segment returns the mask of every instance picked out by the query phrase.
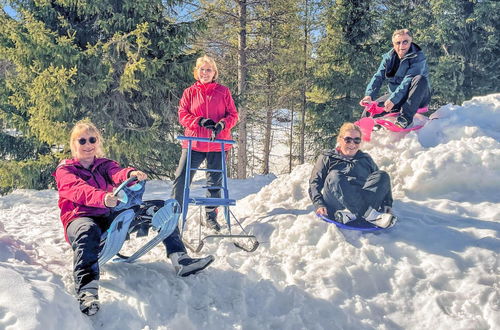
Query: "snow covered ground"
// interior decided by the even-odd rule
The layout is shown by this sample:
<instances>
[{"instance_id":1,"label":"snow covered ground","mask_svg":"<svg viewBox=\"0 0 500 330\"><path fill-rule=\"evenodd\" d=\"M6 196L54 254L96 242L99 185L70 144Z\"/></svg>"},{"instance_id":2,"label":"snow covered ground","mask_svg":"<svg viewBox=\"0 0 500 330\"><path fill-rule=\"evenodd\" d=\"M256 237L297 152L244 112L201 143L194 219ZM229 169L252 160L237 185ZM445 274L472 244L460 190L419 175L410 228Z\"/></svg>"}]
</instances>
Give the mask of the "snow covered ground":
<instances>
[{"instance_id":1,"label":"snow covered ground","mask_svg":"<svg viewBox=\"0 0 500 330\"><path fill-rule=\"evenodd\" d=\"M329 329L500 329L500 94L474 98L461 106L449 105L440 109L422 130L403 135L374 132L372 142L361 147L372 155L377 163L392 175L395 200L394 209L400 220L394 228L374 233L343 231L316 218L307 194L311 164L299 166L289 175L259 176L245 180L230 180L230 194L239 200L233 211L262 244L254 253L243 252L227 241L211 241L200 254L214 253L216 261L202 273L186 278L177 278L161 247L157 247L135 264L106 264L103 268L100 294L102 306L98 314L92 317L82 316L73 295L70 247L64 240L58 214L56 191L17 190L0 198L0 329ZM171 182L148 182L146 198L168 198ZM187 238L195 238L197 233L196 221L193 217L188 223ZM194 183L198 191L203 183L199 180ZM135 239L131 245L141 244Z\"/></svg>"}]
</instances>

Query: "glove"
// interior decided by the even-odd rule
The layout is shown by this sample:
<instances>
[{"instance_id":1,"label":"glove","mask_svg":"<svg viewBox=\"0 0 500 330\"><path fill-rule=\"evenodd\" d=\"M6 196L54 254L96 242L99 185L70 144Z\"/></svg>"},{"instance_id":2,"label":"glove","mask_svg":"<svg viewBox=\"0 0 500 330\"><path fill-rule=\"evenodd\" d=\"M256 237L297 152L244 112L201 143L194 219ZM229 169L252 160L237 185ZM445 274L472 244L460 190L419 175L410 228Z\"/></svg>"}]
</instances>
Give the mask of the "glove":
<instances>
[{"instance_id":1,"label":"glove","mask_svg":"<svg viewBox=\"0 0 500 330\"><path fill-rule=\"evenodd\" d=\"M216 124L212 119L201 117L198 124L200 125L198 126L204 127L208 129L214 130Z\"/></svg>"},{"instance_id":2,"label":"glove","mask_svg":"<svg viewBox=\"0 0 500 330\"><path fill-rule=\"evenodd\" d=\"M226 124L222 121L220 121L216 123L213 129L213 130L215 134L216 135L217 135L224 129L225 125Z\"/></svg>"}]
</instances>

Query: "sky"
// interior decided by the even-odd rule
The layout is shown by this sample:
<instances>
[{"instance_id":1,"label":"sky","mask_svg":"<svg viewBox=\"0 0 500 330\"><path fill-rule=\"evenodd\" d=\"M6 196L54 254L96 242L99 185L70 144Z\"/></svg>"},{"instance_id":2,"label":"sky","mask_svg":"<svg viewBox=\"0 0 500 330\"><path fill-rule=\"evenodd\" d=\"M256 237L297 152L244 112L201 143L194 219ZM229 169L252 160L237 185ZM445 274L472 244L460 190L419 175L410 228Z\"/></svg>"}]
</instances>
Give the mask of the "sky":
<instances>
[{"instance_id":1,"label":"sky","mask_svg":"<svg viewBox=\"0 0 500 330\"><path fill-rule=\"evenodd\" d=\"M308 180L313 164L296 166L290 174L256 176L243 180L229 179L230 196L238 201L232 210L244 227L258 238L260 246L253 254L237 249L230 240L210 240L199 254L189 252L193 256L215 255L216 261L201 273L185 278L177 278L162 246L158 246L134 264L107 263L101 270L100 296L101 310L92 318L81 314L73 294L72 253L64 238L57 205L57 190L16 190L0 199L0 329L306 329L500 329L500 161L500 93L474 98L461 105L446 105L433 114L421 130L407 134L378 131L362 147L392 178L395 214L400 218L395 227L370 234L342 229L317 219L307 193ZM172 183L168 181L149 181L144 199L169 198ZM198 237L198 209L191 207L184 239L191 242ZM136 250L145 242L133 237L124 248L125 253ZM196 176L193 185L195 193L202 193L203 176ZM202 234L211 234L202 226Z\"/></svg>"}]
</instances>

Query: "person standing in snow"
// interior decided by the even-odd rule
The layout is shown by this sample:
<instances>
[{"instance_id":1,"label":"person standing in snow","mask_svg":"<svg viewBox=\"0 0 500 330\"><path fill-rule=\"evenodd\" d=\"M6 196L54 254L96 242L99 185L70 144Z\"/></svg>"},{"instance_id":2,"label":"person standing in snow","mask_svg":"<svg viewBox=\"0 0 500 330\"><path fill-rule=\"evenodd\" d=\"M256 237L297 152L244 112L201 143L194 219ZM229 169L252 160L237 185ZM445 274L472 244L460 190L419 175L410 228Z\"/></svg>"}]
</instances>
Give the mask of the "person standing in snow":
<instances>
[{"instance_id":1,"label":"person standing in snow","mask_svg":"<svg viewBox=\"0 0 500 330\"><path fill-rule=\"evenodd\" d=\"M337 139L337 148L325 152L319 156L310 176L309 185L309 195L314 205L317 214L333 218L340 222L345 223L359 219L363 219L383 228L392 226L396 220L391 211L393 201L392 196L390 178L386 172L379 170L372 158L366 153L360 150L362 133L359 127L352 123L344 123L341 127Z\"/></svg>"},{"instance_id":2,"label":"person standing in snow","mask_svg":"<svg viewBox=\"0 0 500 330\"><path fill-rule=\"evenodd\" d=\"M430 101L430 85L427 61L422 49L416 44L412 42L412 37L409 29L400 29L393 32L392 41L393 45L393 49L383 55L379 68L373 76L366 89L364 98L360 101L360 105L364 106L372 101L377 95L384 81L388 80L389 93L382 96L375 101L383 106L386 112L400 112L395 124L405 129L413 122L413 118L419 108L427 106Z\"/></svg>"},{"instance_id":3,"label":"person standing in snow","mask_svg":"<svg viewBox=\"0 0 500 330\"><path fill-rule=\"evenodd\" d=\"M217 83L218 71L215 61L206 55L197 59L194 73L195 83L184 91L179 105L178 112L180 124L186 129L184 135L190 137L213 138L227 140L231 139L230 131L236 124L238 120L238 113L229 88ZM192 145L191 164L193 168L198 168L205 159L209 169L221 169L221 144L193 141ZM187 152L188 141L183 141L181 157L175 175L172 191L172 198L176 199L182 207L183 204L183 195L185 183ZM207 186L215 188L207 190L207 197L214 198L220 198L221 194L222 174L218 172L210 172L206 171ZM206 215L205 224L215 231L220 231L220 226L217 220L217 206L205 206ZM226 143L225 148L226 153L233 146ZM190 177L192 182L194 172Z\"/></svg>"},{"instance_id":4,"label":"person standing in snow","mask_svg":"<svg viewBox=\"0 0 500 330\"><path fill-rule=\"evenodd\" d=\"M99 267L98 258L100 248L101 234L107 230L116 215L112 210L119 202L117 197L112 194L113 189L130 177L135 177L140 181L147 179L147 175L143 172L130 167L122 168L117 162L103 157L103 139L101 133L90 121L79 121L72 130L69 141L73 158L64 160L59 165L53 174L55 178L59 194L58 205L61 211L60 216L64 229L66 239L73 249L73 270L75 289L82 312L88 315L94 315L99 310L98 295ZM213 256L197 259L190 258L180 237L179 230L177 229L163 241L167 251L167 255L171 260L179 276L185 276L196 273L206 267L214 260Z\"/></svg>"}]
</instances>

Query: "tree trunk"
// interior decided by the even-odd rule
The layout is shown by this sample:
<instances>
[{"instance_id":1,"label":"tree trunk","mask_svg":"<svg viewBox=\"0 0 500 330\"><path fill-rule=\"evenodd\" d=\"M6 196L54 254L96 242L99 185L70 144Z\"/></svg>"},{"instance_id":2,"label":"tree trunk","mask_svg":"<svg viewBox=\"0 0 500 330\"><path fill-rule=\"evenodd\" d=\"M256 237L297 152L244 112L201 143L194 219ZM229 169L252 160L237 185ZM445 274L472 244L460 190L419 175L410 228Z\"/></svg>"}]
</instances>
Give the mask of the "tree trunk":
<instances>
[{"instance_id":1,"label":"tree trunk","mask_svg":"<svg viewBox=\"0 0 500 330\"><path fill-rule=\"evenodd\" d=\"M246 39L247 11L247 4L246 0L238 0L239 30L238 57L238 99L240 100L239 107L239 116L240 120L238 126L238 153L237 176L238 179L242 179L246 178L247 154L247 112L245 99L247 72L247 59L246 55L247 49Z\"/></svg>"},{"instance_id":2,"label":"tree trunk","mask_svg":"<svg viewBox=\"0 0 500 330\"><path fill-rule=\"evenodd\" d=\"M302 98L300 130L299 134L300 138L299 151L299 164L304 164L305 160L305 133L306 111L306 106L307 98L306 100L307 82L307 49L309 30L309 1L305 0L304 25L304 33L303 56L303 68L302 77L301 100Z\"/></svg>"}]
</instances>

